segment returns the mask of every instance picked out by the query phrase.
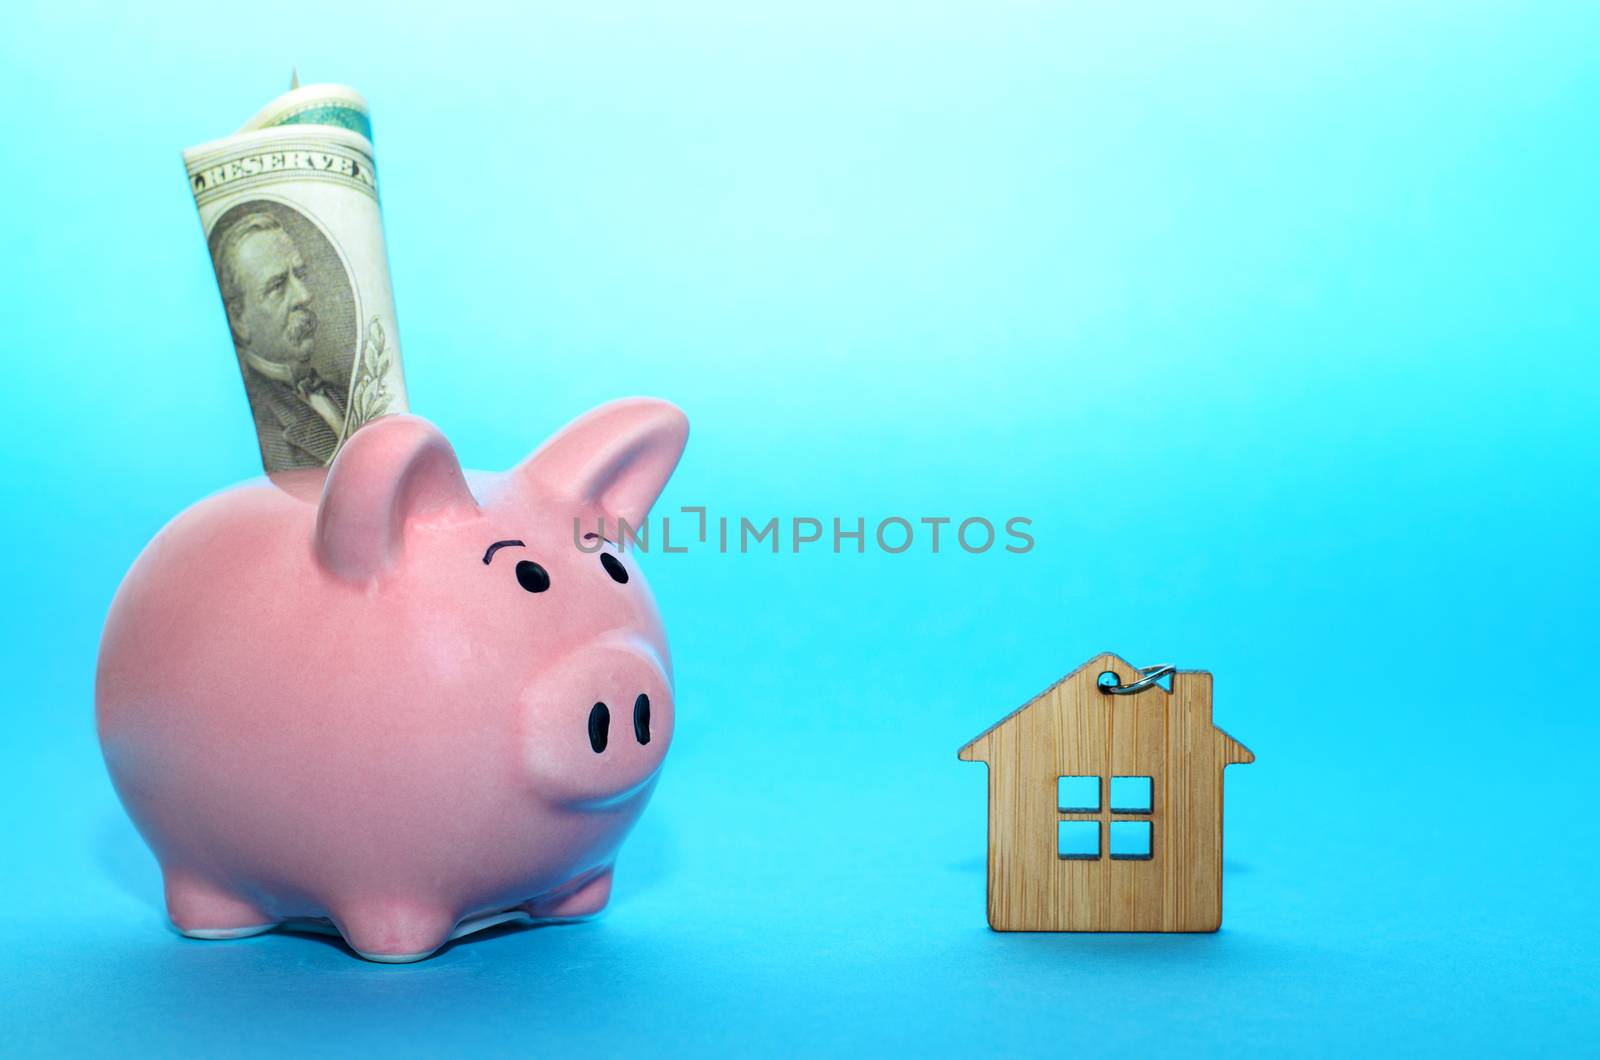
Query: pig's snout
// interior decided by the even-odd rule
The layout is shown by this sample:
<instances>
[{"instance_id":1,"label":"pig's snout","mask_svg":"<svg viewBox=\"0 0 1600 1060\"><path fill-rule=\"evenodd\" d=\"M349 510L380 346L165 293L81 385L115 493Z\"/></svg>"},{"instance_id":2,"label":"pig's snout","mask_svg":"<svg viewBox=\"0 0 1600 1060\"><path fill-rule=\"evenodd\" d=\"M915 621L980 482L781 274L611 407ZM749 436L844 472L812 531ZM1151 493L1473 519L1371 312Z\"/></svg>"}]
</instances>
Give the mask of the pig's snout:
<instances>
[{"instance_id":1,"label":"pig's snout","mask_svg":"<svg viewBox=\"0 0 1600 1060\"><path fill-rule=\"evenodd\" d=\"M527 688L521 700L526 732L525 754L539 790L576 809L610 808L650 790L671 738L673 714L670 682L653 647L634 635L615 635L574 651L540 674Z\"/></svg>"}]
</instances>

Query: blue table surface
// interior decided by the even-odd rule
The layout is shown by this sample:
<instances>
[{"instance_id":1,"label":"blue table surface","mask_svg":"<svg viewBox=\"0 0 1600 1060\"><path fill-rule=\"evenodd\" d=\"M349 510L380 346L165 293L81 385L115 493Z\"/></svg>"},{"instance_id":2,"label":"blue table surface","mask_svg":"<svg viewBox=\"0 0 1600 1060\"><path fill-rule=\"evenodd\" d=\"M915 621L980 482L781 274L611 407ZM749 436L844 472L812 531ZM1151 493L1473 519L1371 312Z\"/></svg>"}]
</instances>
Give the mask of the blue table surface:
<instances>
[{"instance_id":1,"label":"blue table surface","mask_svg":"<svg viewBox=\"0 0 1600 1060\"><path fill-rule=\"evenodd\" d=\"M1600 408L1595 5L1179 4L1156 10L1075 5L501 6L97 9L30 1L7 9L0 47L12 92L1 186L4 345L0 644L8 686L0 803L0 1054L637 1054L1592 1054L1600 1037L1600 838L1593 785ZM813 549L641 557L674 644L679 728L657 795L621 854L612 908L592 923L489 931L411 967L368 965L323 936L190 942L165 926L158 870L110 790L94 735L93 676L100 625L120 577L158 527L193 500L258 471L255 444L177 150L232 129L281 87L293 62L303 78L351 81L371 98L411 407L439 423L470 467L504 468L584 408L626 393L660 394L687 410L695 433L657 513L698 505L737 518L1029 517L1038 545L1027 554ZM956 761L956 748L1098 650L1214 672L1216 721L1259 757L1227 772L1223 930L1213 935L1000 935L985 926L986 767Z\"/></svg>"}]
</instances>

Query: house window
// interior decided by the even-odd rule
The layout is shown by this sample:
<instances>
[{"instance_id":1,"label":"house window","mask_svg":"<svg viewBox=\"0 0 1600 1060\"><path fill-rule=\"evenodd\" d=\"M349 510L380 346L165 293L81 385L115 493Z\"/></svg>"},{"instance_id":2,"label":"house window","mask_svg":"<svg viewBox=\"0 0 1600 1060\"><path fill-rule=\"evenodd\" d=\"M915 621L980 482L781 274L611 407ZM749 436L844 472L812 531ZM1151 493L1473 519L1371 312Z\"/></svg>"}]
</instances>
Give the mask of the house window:
<instances>
[{"instance_id":1,"label":"house window","mask_svg":"<svg viewBox=\"0 0 1600 1060\"><path fill-rule=\"evenodd\" d=\"M1151 834L1152 824L1147 820L1112 820L1109 825L1110 831L1110 857L1115 860L1152 860Z\"/></svg>"},{"instance_id":2,"label":"house window","mask_svg":"<svg viewBox=\"0 0 1600 1060\"><path fill-rule=\"evenodd\" d=\"M1058 857L1067 860L1098 860L1107 855L1113 860L1153 860L1153 777L1146 775L1060 775L1058 779L1058 813L1065 815L1094 815L1093 819L1058 820ZM1134 820L1122 815L1138 815Z\"/></svg>"},{"instance_id":3,"label":"house window","mask_svg":"<svg viewBox=\"0 0 1600 1060\"><path fill-rule=\"evenodd\" d=\"M1058 856L1063 859L1074 860L1097 860L1101 857L1100 824L1098 820L1071 820L1058 822Z\"/></svg>"},{"instance_id":4,"label":"house window","mask_svg":"<svg viewBox=\"0 0 1600 1060\"><path fill-rule=\"evenodd\" d=\"M1102 779L1098 776L1069 776L1058 777L1058 809L1062 812L1087 813L1098 813L1101 808L1100 790Z\"/></svg>"},{"instance_id":5,"label":"house window","mask_svg":"<svg viewBox=\"0 0 1600 1060\"><path fill-rule=\"evenodd\" d=\"M1111 812L1116 813L1126 813L1149 814L1152 810L1153 779L1148 776L1113 776L1111 780L1110 795Z\"/></svg>"}]
</instances>

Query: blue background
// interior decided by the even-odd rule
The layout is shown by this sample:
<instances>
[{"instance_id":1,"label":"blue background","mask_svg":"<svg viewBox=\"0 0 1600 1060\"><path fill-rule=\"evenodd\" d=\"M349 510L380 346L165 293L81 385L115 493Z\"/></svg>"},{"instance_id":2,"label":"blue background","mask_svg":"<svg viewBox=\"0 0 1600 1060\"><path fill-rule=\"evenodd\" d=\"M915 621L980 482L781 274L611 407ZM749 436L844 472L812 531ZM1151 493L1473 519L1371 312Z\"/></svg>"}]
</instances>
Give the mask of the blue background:
<instances>
[{"instance_id":1,"label":"blue background","mask_svg":"<svg viewBox=\"0 0 1600 1060\"><path fill-rule=\"evenodd\" d=\"M646 5L527 11L516 5L24 5L0 14L6 75L3 320L6 755L0 787L0 1035L8 1053L482 1048L505 1053L998 1051L1544 1053L1595 1046L1598 844L1594 797L1597 485L1597 10L1593 4L1346 3L1152 5ZM390 254L413 409L440 424L470 466L501 468L593 403L634 392L674 399L695 433L658 513L697 503L731 516L1030 516L1039 545L1030 553L688 555L644 559L674 641L681 727L658 795L623 853L609 915L581 926L500 931L408 968L367 965L331 941L287 935L204 945L164 928L157 871L109 789L93 734L92 684L99 627L118 580L147 538L192 500L260 470L253 435L178 150L232 130L285 85L292 62L304 79L349 81L372 100ZM1208 937L995 935L984 924L985 769L956 761L956 747L1100 649L1216 673L1216 720L1260 757L1228 772L1224 930Z\"/></svg>"}]
</instances>

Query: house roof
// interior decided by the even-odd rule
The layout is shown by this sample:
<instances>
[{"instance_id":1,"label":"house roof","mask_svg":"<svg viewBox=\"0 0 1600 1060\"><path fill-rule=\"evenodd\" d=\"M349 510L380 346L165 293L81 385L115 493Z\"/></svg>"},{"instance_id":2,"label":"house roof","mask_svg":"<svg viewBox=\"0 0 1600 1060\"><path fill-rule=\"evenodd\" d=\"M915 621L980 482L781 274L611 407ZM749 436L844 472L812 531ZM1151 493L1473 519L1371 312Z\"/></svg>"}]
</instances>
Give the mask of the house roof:
<instances>
[{"instance_id":1,"label":"house roof","mask_svg":"<svg viewBox=\"0 0 1600 1060\"><path fill-rule=\"evenodd\" d=\"M991 733L1003 727L1039 703L1055 689L1087 670L1094 669L1097 673L1117 668L1135 675L1140 670L1114 653L1102 652L1062 677L977 735L958 750L958 757L969 761L971 748ZM1225 762L1246 764L1254 761L1253 753L1214 723L1212 728L1224 739ZM1157 684L1155 688L1170 696L1171 692ZM1178 671L1179 674L1205 671ZM1108 702L1115 701L1108 696Z\"/></svg>"}]
</instances>

